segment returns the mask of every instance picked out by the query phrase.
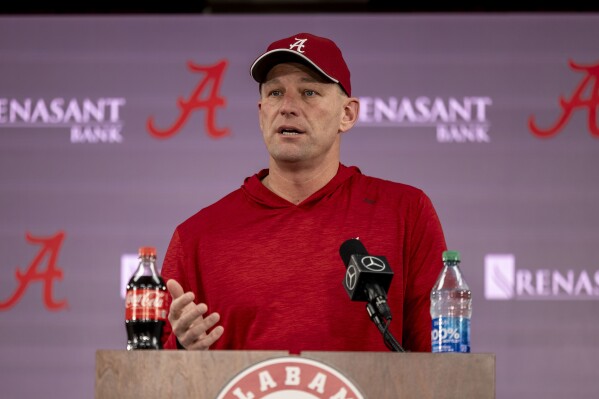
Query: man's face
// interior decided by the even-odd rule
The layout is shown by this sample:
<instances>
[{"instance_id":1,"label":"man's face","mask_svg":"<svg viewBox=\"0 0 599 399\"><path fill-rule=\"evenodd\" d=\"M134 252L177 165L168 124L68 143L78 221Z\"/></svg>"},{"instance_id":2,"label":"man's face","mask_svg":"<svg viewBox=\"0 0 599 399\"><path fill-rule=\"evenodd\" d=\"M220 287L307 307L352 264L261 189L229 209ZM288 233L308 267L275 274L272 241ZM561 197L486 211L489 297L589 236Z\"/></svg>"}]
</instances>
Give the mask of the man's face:
<instances>
[{"instance_id":1,"label":"man's face","mask_svg":"<svg viewBox=\"0 0 599 399\"><path fill-rule=\"evenodd\" d=\"M261 87L259 106L259 122L268 151L273 161L281 163L301 163L306 166L317 166L324 162L338 162L340 133L350 129L354 121L348 122L348 104L354 102L357 108L357 103L343 94L339 86L328 81L309 67L295 63L285 63L277 65L271 69Z\"/></svg>"}]
</instances>

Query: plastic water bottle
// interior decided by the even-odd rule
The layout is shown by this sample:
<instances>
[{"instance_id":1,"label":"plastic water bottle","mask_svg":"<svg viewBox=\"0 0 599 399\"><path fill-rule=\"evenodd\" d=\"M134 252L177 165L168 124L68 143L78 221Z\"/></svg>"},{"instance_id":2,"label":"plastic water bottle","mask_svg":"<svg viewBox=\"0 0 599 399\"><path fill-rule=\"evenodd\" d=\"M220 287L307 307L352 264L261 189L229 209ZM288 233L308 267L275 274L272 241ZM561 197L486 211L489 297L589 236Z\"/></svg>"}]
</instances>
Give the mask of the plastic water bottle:
<instances>
[{"instance_id":1,"label":"plastic water bottle","mask_svg":"<svg viewBox=\"0 0 599 399\"><path fill-rule=\"evenodd\" d=\"M470 322L472 311L472 294L462 275L460 268L460 254L456 251L443 251L443 258L444 266L430 294L431 302L430 310L432 321L431 341L432 345L432 352L460 352L465 353L470 352Z\"/></svg>"}]
</instances>

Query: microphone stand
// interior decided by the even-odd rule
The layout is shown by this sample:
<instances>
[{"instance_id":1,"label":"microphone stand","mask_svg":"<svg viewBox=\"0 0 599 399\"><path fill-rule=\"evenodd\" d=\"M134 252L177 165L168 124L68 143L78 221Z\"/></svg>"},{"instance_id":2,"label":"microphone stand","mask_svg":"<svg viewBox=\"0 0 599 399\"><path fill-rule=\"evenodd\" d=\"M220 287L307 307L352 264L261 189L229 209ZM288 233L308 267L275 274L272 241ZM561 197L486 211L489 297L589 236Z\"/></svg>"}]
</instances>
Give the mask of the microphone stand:
<instances>
[{"instance_id":1,"label":"microphone stand","mask_svg":"<svg viewBox=\"0 0 599 399\"><path fill-rule=\"evenodd\" d=\"M405 352L405 351L396 339L391 333L388 328L391 319L388 319L386 324L383 323L375 306L373 306L371 302L367 302L366 308L370 318L374 323L380 332L383 336L384 343L391 351L398 352Z\"/></svg>"}]
</instances>

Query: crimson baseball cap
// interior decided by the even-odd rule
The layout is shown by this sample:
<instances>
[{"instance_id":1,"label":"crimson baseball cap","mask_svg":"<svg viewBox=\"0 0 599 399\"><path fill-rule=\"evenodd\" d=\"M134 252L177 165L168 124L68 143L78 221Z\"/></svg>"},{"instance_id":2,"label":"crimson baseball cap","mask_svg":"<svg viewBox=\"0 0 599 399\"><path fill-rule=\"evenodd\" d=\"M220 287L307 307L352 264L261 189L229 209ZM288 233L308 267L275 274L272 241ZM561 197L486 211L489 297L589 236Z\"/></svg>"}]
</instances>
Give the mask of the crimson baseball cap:
<instances>
[{"instance_id":1,"label":"crimson baseball cap","mask_svg":"<svg viewBox=\"0 0 599 399\"><path fill-rule=\"evenodd\" d=\"M312 67L322 74L331 81L340 85L347 95L351 96L350 72L342 55L341 51L333 41L327 38L318 36L308 33L299 33L290 37L278 40L270 44L265 53L256 59L252 65L250 71L251 76L259 83L263 83L267 75L271 68L278 64L288 62L299 62Z\"/></svg>"}]
</instances>

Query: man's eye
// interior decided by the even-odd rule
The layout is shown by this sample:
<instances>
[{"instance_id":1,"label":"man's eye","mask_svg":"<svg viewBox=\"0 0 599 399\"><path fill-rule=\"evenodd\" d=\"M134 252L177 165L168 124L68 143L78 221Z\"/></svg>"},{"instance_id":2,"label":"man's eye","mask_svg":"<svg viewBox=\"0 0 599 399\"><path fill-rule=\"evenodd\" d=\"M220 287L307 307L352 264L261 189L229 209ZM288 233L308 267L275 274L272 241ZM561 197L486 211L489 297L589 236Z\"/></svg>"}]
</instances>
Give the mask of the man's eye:
<instances>
[{"instance_id":1,"label":"man's eye","mask_svg":"<svg viewBox=\"0 0 599 399\"><path fill-rule=\"evenodd\" d=\"M313 90L305 90L305 92L304 92L306 96L311 97L316 95L316 92Z\"/></svg>"},{"instance_id":2,"label":"man's eye","mask_svg":"<svg viewBox=\"0 0 599 399\"><path fill-rule=\"evenodd\" d=\"M272 90L271 92L270 90L269 96L279 96L281 95L281 91L279 90Z\"/></svg>"}]
</instances>

